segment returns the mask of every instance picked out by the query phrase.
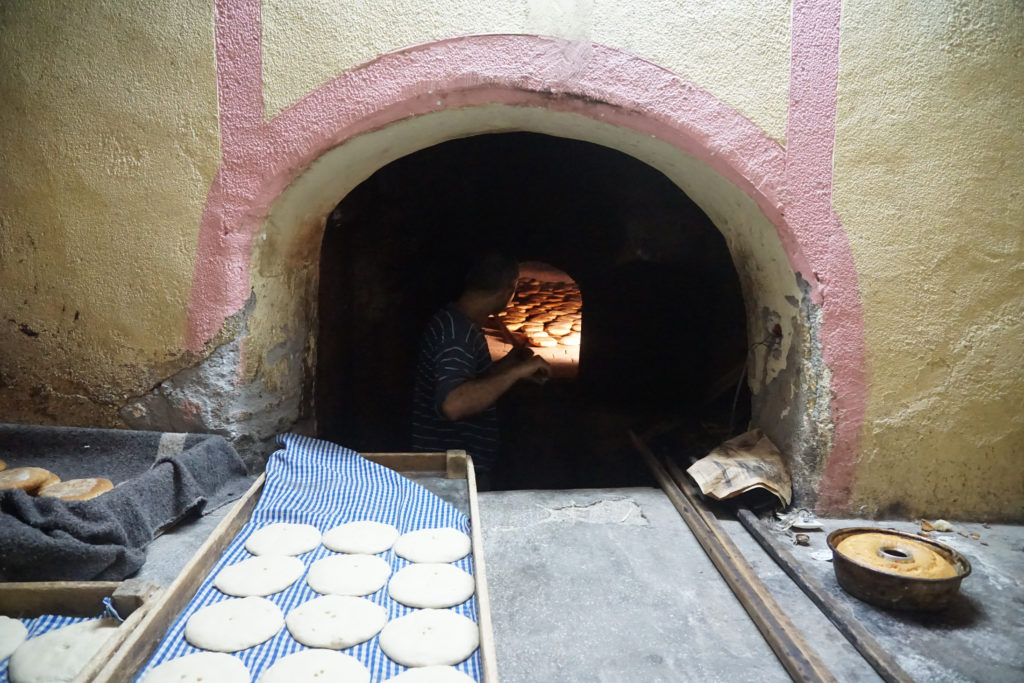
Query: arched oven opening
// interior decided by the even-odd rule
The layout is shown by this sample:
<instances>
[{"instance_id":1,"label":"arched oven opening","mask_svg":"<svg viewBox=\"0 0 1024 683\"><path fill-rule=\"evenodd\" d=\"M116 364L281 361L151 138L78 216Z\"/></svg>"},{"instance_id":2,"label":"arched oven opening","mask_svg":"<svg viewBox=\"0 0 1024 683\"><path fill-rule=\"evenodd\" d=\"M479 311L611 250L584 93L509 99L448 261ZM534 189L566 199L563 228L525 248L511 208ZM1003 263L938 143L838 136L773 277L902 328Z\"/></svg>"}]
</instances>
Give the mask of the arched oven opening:
<instances>
[{"instance_id":1,"label":"arched oven opening","mask_svg":"<svg viewBox=\"0 0 1024 683\"><path fill-rule=\"evenodd\" d=\"M522 265L520 294L500 320L518 339L509 339L495 320L489 335L493 355L503 354L512 342L524 343L556 365L552 380L542 385L520 383L500 401L504 462L496 483L499 488L563 488L646 485L652 481L628 442L627 432L671 424L682 448L698 453L746 426L751 405L742 373L747 354L744 303L737 274L724 238L701 209L659 171L623 153L593 144L531 133L504 133L463 138L427 148L386 165L348 194L327 219L320 262L318 341L314 403L318 435L362 451L401 451L409 448L413 369L421 331L434 311L457 295L472 255L492 249L515 255Z\"/></svg>"}]
</instances>

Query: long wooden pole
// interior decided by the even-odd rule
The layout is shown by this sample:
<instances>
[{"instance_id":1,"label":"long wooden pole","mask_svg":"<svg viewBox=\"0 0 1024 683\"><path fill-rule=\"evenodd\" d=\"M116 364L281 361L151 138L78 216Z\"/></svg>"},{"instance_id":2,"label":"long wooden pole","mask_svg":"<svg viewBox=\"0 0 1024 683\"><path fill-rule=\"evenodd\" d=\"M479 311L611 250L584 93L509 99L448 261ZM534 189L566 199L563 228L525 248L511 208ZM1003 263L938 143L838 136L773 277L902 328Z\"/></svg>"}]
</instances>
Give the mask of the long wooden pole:
<instances>
[{"instance_id":1,"label":"long wooden pole","mask_svg":"<svg viewBox=\"0 0 1024 683\"><path fill-rule=\"evenodd\" d=\"M781 663L793 680L801 682L832 682L836 680L817 654L803 638L799 631L777 603L730 538L722 531L716 520L705 514L696 502L692 493L679 486L641 440L631 432L631 437L636 448L642 455L664 491L735 595L739 600Z\"/></svg>"}]
</instances>

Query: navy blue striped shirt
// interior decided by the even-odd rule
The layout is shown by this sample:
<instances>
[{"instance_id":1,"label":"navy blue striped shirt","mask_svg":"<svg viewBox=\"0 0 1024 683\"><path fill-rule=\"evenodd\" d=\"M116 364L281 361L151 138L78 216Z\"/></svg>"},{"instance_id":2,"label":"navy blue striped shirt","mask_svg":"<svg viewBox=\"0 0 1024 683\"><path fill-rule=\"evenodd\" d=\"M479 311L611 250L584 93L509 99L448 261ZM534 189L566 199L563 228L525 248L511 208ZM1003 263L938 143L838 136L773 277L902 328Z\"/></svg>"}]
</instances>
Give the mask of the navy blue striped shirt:
<instances>
[{"instance_id":1,"label":"navy blue striped shirt","mask_svg":"<svg viewBox=\"0 0 1024 683\"><path fill-rule=\"evenodd\" d=\"M488 371L491 365L490 353L483 332L466 315L453 304L449 304L431 319L424 334L419 351L413 401L412 449L418 451L443 451L449 449L464 449L484 468L492 465L497 455L498 443L497 407L493 405L480 413L458 421L449 420L441 413L441 406L451 391L466 381L480 377Z\"/></svg>"}]
</instances>

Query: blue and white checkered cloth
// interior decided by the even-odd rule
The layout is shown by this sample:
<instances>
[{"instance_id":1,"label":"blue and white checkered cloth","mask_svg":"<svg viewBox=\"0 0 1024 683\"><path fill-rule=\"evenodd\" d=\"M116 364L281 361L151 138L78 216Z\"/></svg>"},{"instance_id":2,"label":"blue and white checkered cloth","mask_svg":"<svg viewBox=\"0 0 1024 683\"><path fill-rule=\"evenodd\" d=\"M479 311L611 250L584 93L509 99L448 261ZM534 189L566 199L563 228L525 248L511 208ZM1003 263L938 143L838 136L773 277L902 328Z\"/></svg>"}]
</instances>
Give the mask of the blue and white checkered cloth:
<instances>
[{"instance_id":1,"label":"blue and white checkered cloth","mask_svg":"<svg viewBox=\"0 0 1024 683\"><path fill-rule=\"evenodd\" d=\"M139 675L168 660L200 651L187 643L183 635L187 619L200 608L229 598L211 584L220 569L252 556L243 548L247 539L257 529L276 522L313 524L322 532L349 521L370 520L392 524L402 533L432 527L452 527L469 534L469 522L466 516L419 485L336 444L287 433L277 438L285 448L274 453L267 464L265 488L249 520L204 580L197 593L170 628L166 637ZM261 645L233 654L247 666L254 681L279 658L308 648L296 642L285 627L278 634ZM371 681L384 681L406 670L381 652L377 637L344 651L360 660L371 671ZM320 595L306 585L304 577L284 591L267 597L286 614L301 604ZM390 620L415 611L388 598L386 586L366 598L386 608ZM456 668L480 681L479 650ZM477 621L476 596L450 610ZM322 546L299 557L308 567L318 559L336 554ZM390 563L393 573L409 563L389 550L381 556ZM471 574L473 570L471 555L453 564Z\"/></svg>"}]
</instances>

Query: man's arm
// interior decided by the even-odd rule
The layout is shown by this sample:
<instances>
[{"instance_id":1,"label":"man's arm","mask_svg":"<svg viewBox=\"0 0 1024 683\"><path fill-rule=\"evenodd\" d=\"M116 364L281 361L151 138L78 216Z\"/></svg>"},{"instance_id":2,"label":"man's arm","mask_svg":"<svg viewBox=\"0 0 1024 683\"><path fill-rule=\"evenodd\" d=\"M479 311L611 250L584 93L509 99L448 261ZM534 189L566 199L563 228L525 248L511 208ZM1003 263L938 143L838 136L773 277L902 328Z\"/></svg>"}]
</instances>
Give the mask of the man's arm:
<instances>
[{"instance_id":1,"label":"man's arm","mask_svg":"<svg viewBox=\"0 0 1024 683\"><path fill-rule=\"evenodd\" d=\"M519 380L530 376L537 372L546 375L550 372L549 365L543 358L533 356L522 361L505 364L482 377L465 381L450 392L442 403L441 412L448 419L454 421L461 420L484 411L494 403Z\"/></svg>"}]
</instances>

